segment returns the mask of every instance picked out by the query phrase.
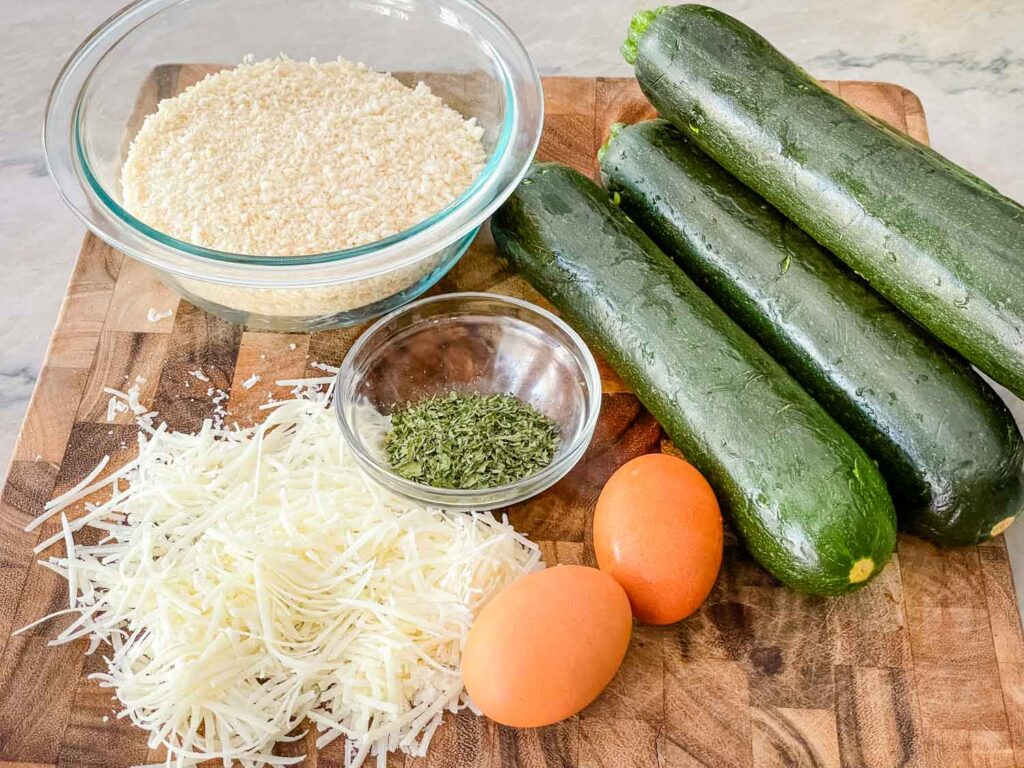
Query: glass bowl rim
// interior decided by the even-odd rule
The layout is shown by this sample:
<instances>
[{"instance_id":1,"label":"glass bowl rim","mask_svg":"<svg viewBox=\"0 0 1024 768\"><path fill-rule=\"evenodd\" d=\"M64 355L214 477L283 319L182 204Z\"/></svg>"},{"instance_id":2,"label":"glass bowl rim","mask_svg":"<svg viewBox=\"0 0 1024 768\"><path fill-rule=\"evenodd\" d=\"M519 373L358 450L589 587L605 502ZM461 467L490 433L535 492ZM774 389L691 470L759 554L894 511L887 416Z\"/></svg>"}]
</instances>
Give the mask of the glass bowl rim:
<instances>
[{"instance_id":1,"label":"glass bowl rim","mask_svg":"<svg viewBox=\"0 0 1024 768\"><path fill-rule=\"evenodd\" d=\"M387 479L386 486L408 497L442 506L469 508L479 499L488 500L487 508L495 508L524 500L545 490L563 477L577 463L591 443L601 410L603 387L596 359L583 338L561 318L552 312L524 299L483 291L446 293L422 298L398 308L378 319L359 336L346 354L337 374L333 391L335 412L343 438L360 463L373 468L374 472ZM548 321L568 337L581 364L582 378L587 386L586 418L574 435L571 443L540 471L509 484L481 489L455 489L439 488L411 481L398 475L363 450L361 441L354 432L345 416L343 400L347 394L347 384L354 380L354 358L380 332L383 326L402 315L429 304L442 301L482 300L501 302L533 313ZM541 329L545 336L550 338L550 332ZM499 498L498 503L488 503Z\"/></svg>"},{"instance_id":2,"label":"glass bowl rim","mask_svg":"<svg viewBox=\"0 0 1024 768\"><path fill-rule=\"evenodd\" d=\"M486 24L473 26L473 30L488 29L511 44L519 65L525 64L529 80L519 83L509 68L509 60L489 44L480 45L494 65L504 93L505 114L493 152L472 184L442 210L404 230L373 242L334 251L290 256L239 254L194 245L156 230L126 211L96 178L82 143L81 116L84 98L97 67L110 49L144 22L179 4L168 0L135 0L97 26L69 56L51 87L44 116L43 149L47 167L63 201L92 231L115 247L154 266L192 278L203 279L202 275L184 271L175 265L149 253L141 254L127 243L102 230L65 190L54 168L51 152L69 151L78 182L108 217L174 259L182 258L195 263L220 263L226 266L284 268L289 271L304 267L360 262L364 258L394 255L396 260L373 273L400 268L430 256L479 225L513 191L528 170L538 147L543 126L544 104L540 77L523 43L501 18L476 0L432 0L442 7L462 6L478 16ZM61 103L67 81L95 48L126 24L130 17L147 12L152 6L157 9L108 44L73 94L70 146L65 149L48 147L50 134L48 125L66 105ZM524 132L531 138L516 169L516 137ZM529 125L520 99L534 97L537 114ZM497 188L491 181L501 172L512 173L507 183ZM413 248L430 235L437 237L411 254L403 253L405 248Z\"/></svg>"}]
</instances>

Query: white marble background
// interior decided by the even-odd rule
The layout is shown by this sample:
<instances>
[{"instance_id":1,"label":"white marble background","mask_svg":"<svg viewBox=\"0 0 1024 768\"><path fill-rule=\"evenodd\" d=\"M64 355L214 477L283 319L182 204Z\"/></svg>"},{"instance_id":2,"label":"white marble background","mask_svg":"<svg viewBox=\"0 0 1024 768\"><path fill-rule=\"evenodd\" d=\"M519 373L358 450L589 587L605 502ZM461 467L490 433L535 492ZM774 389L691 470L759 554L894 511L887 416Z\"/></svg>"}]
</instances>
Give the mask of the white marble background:
<instances>
[{"instance_id":1,"label":"white marble background","mask_svg":"<svg viewBox=\"0 0 1024 768\"><path fill-rule=\"evenodd\" d=\"M1024 0L738 0L706 0L754 27L818 77L895 81L915 91L924 102L933 146L1016 199L1024 199ZM121 0L0 0L0 246L4 267L0 285L0 467L6 467L83 233L82 225L62 205L46 173L39 139L48 89L67 56L90 31L123 4ZM658 0L490 0L489 5L519 33L543 74L630 75L617 50L632 12L659 4ZM1024 525L1012 528L1011 549L1024 554ZM1024 556L1017 556L1014 571L1024 573Z\"/></svg>"}]
</instances>

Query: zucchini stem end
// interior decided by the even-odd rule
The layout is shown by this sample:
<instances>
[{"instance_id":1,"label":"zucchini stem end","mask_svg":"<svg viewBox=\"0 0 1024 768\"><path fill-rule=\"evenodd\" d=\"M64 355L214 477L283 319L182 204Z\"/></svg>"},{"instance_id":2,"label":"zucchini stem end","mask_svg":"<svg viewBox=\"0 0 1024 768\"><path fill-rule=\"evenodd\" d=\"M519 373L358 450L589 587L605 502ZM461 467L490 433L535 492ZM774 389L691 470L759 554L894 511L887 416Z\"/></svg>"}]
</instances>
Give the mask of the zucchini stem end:
<instances>
[{"instance_id":1,"label":"zucchini stem end","mask_svg":"<svg viewBox=\"0 0 1024 768\"><path fill-rule=\"evenodd\" d=\"M626 39L620 46L620 51L627 63L631 65L635 64L638 54L638 48L640 40L652 22L671 7L666 5L656 8L638 12L631 18Z\"/></svg>"}]
</instances>

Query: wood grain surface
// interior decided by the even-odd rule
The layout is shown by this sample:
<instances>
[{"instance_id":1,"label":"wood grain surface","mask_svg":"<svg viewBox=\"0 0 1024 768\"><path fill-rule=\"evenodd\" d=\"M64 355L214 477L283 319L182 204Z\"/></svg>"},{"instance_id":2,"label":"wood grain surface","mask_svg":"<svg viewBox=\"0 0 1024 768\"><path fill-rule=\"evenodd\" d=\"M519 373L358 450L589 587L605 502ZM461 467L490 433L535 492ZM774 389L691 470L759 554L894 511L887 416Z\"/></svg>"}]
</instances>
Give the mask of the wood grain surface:
<instances>
[{"instance_id":1,"label":"wood grain surface","mask_svg":"<svg viewBox=\"0 0 1024 768\"><path fill-rule=\"evenodd\" d=\"M1024 768L1024 639L1003 539L949 552L904 536L888 569L861 593L838 599L798 597L759 568L730 536L720 579L701 612L665 629L637 625L626 662L605 693L579 716L547 728L518 731L464 713L444 721L425 760L391 756L387 765L410 768L525 767L630 768L634 766L737 768L895 768ZM144 267L88 235L78 259L3 489L0 533L0 768L119 768L162 758L159 750L148 750L144 734L116 717L111 695L86 677L104 664L99 655L83 656L85 641L51 649L46 642L59 628L44 625L11 639L10 631L66 604L65 582L33 562L32 546L55 531L53 522L27 534L22 529L53 495L69 488L105 453L116 465L129 459L136 427L123 415L107 424L105 386L121 388L141 376L141 398L176 429L194 429L214 411L206 387L224 388L232 421L253 422L275 379L319 374L309 363L338 364L360 329L343 329L310 336L245 332L178 299ZM579 466L546 494L507 510L511 521L540 544L547 563L594 563L589 531L592 509L602 484L618 465L638 454L671 449L657 424L609 368L602 364L606 393L594 442ZM632 79L549 78L545 82L547 118L538 158L566 162L594 176L596 151L611 123L654 115ZM498 258L489 236L485 234L434 291L489 290L544 302ZM891 84L842 82L827 87L905 132L928 141L921 105L912 93ZM203 74L199 67L163 67L139 97L139 115ZM308 751L305 767L341 768L344 754L340 742L316 753L311 735L287 750ZM175 309L173 318L153 323L145 318L149 309ZM249 391L239 385L255 372L263 380ZM212 381L199 383L189 372L199 369Z\"/></svg>"}]
</instances>

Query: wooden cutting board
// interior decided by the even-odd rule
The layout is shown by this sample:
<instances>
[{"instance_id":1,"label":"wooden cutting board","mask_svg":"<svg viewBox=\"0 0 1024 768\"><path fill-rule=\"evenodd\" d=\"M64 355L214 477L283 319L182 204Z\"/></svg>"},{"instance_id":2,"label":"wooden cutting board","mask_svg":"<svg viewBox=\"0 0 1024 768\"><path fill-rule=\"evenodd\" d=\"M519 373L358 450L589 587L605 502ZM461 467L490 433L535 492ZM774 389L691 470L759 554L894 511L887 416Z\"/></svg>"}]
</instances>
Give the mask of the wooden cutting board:
<instances>
[{"instance_id":1,"label":"wooden cutting board","mask_svg":"<svg viewBox=\"0 0 1024 768\"><path fill-rule=\"evenodd\" d=\"M890 768L897 766L964 768L1024 766L1024 642L1003 538L975 547L944 552L905 536L885 573L855 596L831 600L797 596L760 569L731 538L716 588L700 613L670 628L637 627L624 665L606 692L577 718L531 732L504 728L466 713L448 719L436 735L426 760L392 756L388 765L415 768L545 766L628 768L635 766ZM21 531L50 498L73 486L105 453L118 465L130 456L136 430L126 413L107 424L105 385L123 389L141 376L141 399L178 430L194 430L213 410L206 387L228 391L231 419L251 422L268 394L285 395L268 382L318 373L310 362L338 364L360 328L304 336L246 332L178 300L142 266L87 235L19 439L3 494L0 531L0 768L53 766L121 768L161 757L147 749L143 733L114 716L110 694L85 677L103 667L100 655L83 656L85 641L49 649L50 625L10 639L10 631L67 604L66 582L36 564L31 547L57 529L52 521L31 534ZM602 367L606 392L594 444L574 471L546 494L508 510L509 519L541 545L547 563L593 563L589 527L593 505L603 483L617 466L635 455L670 448L658 426L606 365ZM596 150L613 121L633 121L653 115L633 80L549 78L545 83L547 117L539 158L566 162L594 175ZM538 296L497 258L490 237L483 235L436 291L490 290L540 301ZM840 95L921 140L928 140L921 105L913 94L890 83L829 83ZM167 67L152 82L148 108L206 72L199 67ZM316 754L311 737L288 749L310 752L303 765L340 768L344 760L339 742ZM167 320L147 321L148 309L176 311ZM239 385L256 372L263 380L249 391ZM189 374L204 371L208 385Z\"/></svg>"}]
</instances>

